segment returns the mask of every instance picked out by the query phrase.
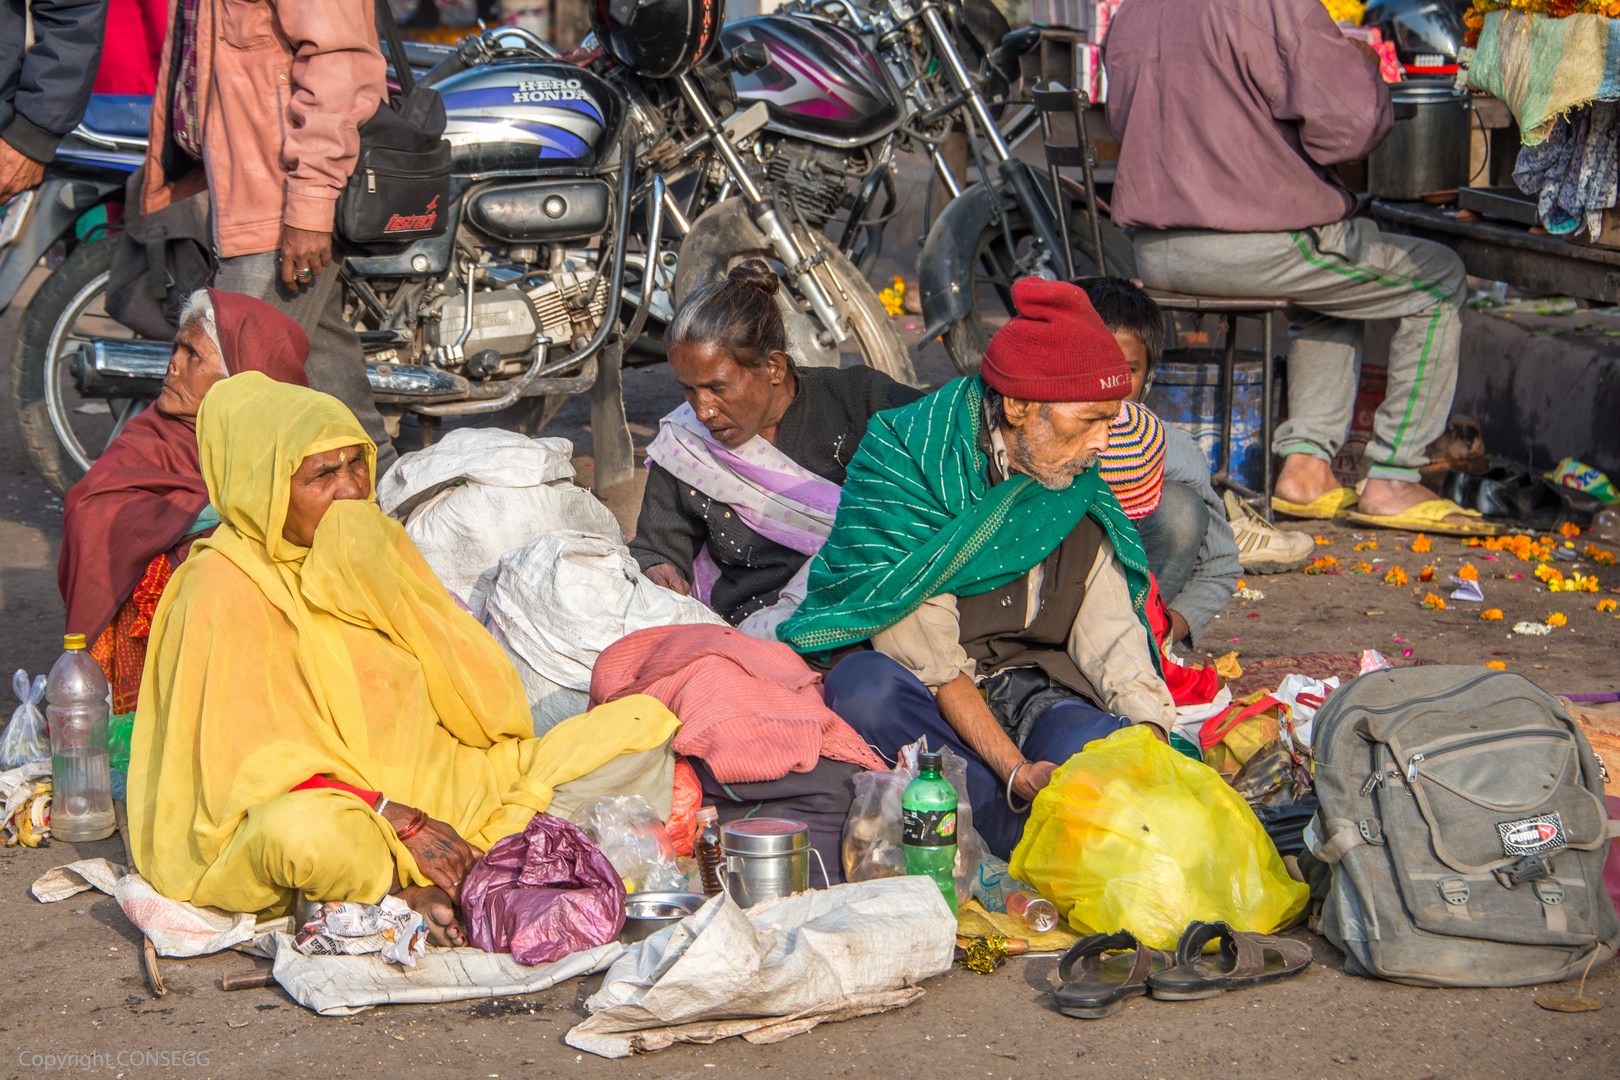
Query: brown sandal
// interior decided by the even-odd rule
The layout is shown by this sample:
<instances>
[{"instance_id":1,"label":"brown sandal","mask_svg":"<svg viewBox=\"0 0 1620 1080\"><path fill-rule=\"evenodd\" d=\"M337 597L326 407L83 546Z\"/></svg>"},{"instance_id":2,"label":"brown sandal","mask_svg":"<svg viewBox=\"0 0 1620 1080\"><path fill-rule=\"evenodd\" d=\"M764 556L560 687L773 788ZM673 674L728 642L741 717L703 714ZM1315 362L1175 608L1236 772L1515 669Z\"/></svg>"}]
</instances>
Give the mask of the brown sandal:
<instances>
[{"instance_id":1,"label":"brown sandal","mask_svg":"<svg viewBox=\"0 0 1620 1080\"><path fill-rule=\"evenodd\" d=\"M1309 945L1295 940L1234 930L1224 922L1208 923L1195 921L1186 928L1177 946L1175 967L1149 976L1147 980L1154 997L1170 1000L1193 1000L1213 997L1227 990L1243 989L1277 981L1297 975L1313 962L1313 952ZM1203 958L1204 946L1215 937L1221 941L1218 957Z\"/></svg>"},{"instance_id":2,"label":"brown sandal","mask_svg":"<svg viewBox=\"0 0 1620 1080\"><path fill-rule=\"evenodd\" d=\"M1096 934L1081 939L1063 957L1058 970L1063 986L1053 993L1060 1011L1067 1016L1089 1019L1103 1018L1119 1011L1126 999L1148 994L1146 980L1151 973L1165 971L1175 963L1175 958L1167 951L1145 947L1128 931L1123 930L1110 934Z\"/></svg>"}]
</instances>

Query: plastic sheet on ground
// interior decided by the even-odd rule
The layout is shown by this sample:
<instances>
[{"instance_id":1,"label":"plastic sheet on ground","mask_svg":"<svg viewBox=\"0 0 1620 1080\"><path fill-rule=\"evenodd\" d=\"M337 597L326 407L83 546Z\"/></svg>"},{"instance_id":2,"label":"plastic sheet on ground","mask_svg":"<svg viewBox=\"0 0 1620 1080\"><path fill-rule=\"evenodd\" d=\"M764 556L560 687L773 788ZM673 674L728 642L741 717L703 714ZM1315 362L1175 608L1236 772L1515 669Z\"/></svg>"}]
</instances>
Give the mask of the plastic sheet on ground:
<instances>
[{"instance_id":1,"label":"plastic sheet on ground","mask_svg":"<svg viewBox=\"0 0 1620 1080\"><path fill-rule=\"evenodd\" d=\"M711 1043L737 1034L756 1044L777 1042L827 1021L847 1019L904 1006L922 996L918 981L947 971L952 965L957 922L930 878L918 876L845 884L740 909L726 893L711 899L694 914L629 948L608 972L599 991L584 1003L593 1015L568 1033L567 1044L608 1058L661 1049L678 1042Z\"/></svg>"},{"instance_id":2,"label":"plastic sheet on ground","mask_svg":"<svg viewBox=\"0 0 1620 1080\"><path fill-rule=\"evenodd\" d=\"M573 484L572 442L558 438L532 439L511 431L465 428L449 432L432 446L403 456L378 485L378 503L384 511L401 522L440 580L464 601L469 598L480 575L496 564L503 554L547 533L568 529L600 534L616 540L622 536L616 518L592 493Z\"/></svg>"},{"instance_id":3,"label":"plastic sheet on ground","mask_svg":"<svg viewBox=\"0 0 1620 1080\"><path fill-rule=\"evenodd\" d=\"M113 896L130 922L146 935L159 955L179 958L201 956L231 948L254 952L253 939L277 930L290 928L290 919L282 918L261 923L251 914L203 908L161 896L139 875L105 858L79 861L49 870L34 882L30 892L42 903L56 902L93 888Z\"/></svg>"},{"instance_id":4,"label":"plastic sheet on ground","mask_svg":"<svg viewBox=\"0 0 1620 1080\"><path fill-rule=\"evenodd\" d=\"M628 548L615 536L567 529L548 533L500 556L497 567L485 573L471 594L471 605L514 660L530 700L537 735L563 719L586 711L592 670L600 651L631 632L652 627L703 623L727 626L723 619L695 598L685 597L644 577Z\"/></svg>"},{"instance_id":5,"label":"plastic sheet on ground","mask_svg":"<svg viewBox=\"0 0 1620 1080\"><path fill-rule=\"evenodd\" d=\"M435 1004L538 992L571 978L604 969L625 950L617 941L577 952L549 964L530 966L517 963L507 955L486 953L474 948L429 948L412 969L387 963L377 954L358 956L306 956L298 951L290 934L276 933L270 943L274 958L273 977L298 1003L322 1015L346 1016L380 1004Z\"/></svg>"}]
</instances>

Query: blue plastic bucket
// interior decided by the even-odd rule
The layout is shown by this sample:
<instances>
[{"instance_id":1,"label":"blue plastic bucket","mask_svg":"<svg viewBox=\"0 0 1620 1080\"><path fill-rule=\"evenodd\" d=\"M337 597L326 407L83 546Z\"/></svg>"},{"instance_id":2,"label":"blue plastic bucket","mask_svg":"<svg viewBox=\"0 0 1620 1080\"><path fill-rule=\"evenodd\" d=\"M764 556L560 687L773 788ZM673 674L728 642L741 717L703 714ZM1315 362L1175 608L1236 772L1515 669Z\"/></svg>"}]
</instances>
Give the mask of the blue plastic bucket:
<instances>
[{"instance_id":1,"label":"blue plastic bucket","mask_svg":"<svg viewBox=\"0 0 1620 1080\"><path fill-rule=\"evenodd\" d=\"M1218 467L1221 451L1221 349L1171 349L1154 371L1154 382L1144 403L1163 421L1179 427L1193 437L1205 454L1212 473ZM1234 372L1232 427L1234 450L1229 470L1234 479L1255 492L1262 489L1266 448L1261 445L1263 402L1263 354L1257 350L1239 350Z\"/></svg>"}]
</instances>

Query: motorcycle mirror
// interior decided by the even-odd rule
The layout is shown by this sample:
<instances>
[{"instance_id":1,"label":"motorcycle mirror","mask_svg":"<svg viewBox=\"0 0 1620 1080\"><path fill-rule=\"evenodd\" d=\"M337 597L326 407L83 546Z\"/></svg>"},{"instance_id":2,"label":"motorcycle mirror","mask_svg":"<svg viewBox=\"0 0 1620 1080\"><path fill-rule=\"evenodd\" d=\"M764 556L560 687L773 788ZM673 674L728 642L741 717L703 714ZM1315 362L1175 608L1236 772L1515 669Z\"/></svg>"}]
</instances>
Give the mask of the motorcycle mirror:
<instances>
[{"instance_id":1,"label":"motorcycle mirror","mask_svg":"<svg viewBox=\"0 0 1620 1080\"><path fill-rule=\"evenodd\" d=\"M992 69L1006 71L1020 57L1032 51L1040 43L1042 32L1038 27L1030 26L1011 31L1003 37L999 45L987 58L989 65Z\"/></svg>"}]
</instances>

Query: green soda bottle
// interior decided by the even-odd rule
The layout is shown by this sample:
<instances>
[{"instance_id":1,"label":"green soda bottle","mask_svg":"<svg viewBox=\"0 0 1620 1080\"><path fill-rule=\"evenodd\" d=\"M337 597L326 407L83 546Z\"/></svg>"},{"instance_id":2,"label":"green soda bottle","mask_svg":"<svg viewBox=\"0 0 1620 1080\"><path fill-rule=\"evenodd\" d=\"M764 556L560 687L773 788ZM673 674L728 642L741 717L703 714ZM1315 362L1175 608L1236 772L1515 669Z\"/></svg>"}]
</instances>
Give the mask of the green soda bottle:
<instances>
[{"instance_id":1,"label":"green soda bottle","mask_svg":"<svg viewBox=\"0 0 1620 1080\"><path fill-rule=\"evenodd\" d=\"M942 757L940 753L924 752L918 756L919 776L907 785L902 796L903 824L903 846L907 875L929 875L939 887L953 913L958 909L953 877L957 851L957 797L954 787L941 775Z\"/></svg>"}]
</instances>

